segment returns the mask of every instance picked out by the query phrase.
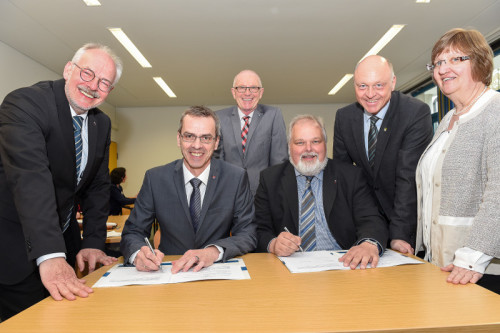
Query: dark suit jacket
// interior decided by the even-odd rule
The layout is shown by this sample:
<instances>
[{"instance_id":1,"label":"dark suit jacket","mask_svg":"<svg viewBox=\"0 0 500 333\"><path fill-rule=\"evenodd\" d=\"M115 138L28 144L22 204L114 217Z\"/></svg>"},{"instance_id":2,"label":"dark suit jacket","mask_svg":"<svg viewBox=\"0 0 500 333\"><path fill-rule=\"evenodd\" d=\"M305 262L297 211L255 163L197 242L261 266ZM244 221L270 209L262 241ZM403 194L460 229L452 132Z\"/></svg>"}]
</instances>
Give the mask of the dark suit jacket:
<instances>
[{"instance_id":1,"label":"dark suit jacket","mask_svg":"<svg viewBox=\"0 0 500 333\"><path fill-rule=\"evenodd\" d=\"M358 241L364 238L374 238L385 248L388 236L388 232L385 220L379 213L376 202L371 190L368 186L361 170L343 162L328 160L323 176L323 202L325 215L330 231L337 242L343 249L348 249ZM255 199L255 221L257 225L258 242L257 251L266 253L269 242L283 231L285 226L293 234L298 235L299 207L297 182L294 168L289 161L269 168L261 173L259 186Z\"/></svg>"},{"instance_id":2,"label":"dark suit jacket","mask_svg":"<svg viewBox=\"0 0 500 333\"><path fill-rule=\"evenodd\" d=\"M71 233L71 237L63 237L61 226L63 225L71 208L76 202L80 203L84 214L84 239L81 245L85 248L104 248L109 198L109 179L108 166L110 135L110 119L98 109L88 110L88 128L89 150L88 161L80 182L77 187L74 139L71 111L64 90L65 80L40 82L30 87L18 89L7 96L0 108L0 262L9 269L0 269L0 283L10 284L18 282L36 269L35 259L43 255L56 252L67 252L68 246L77 251L80 246L80 236L73 209L71 226L65 234Z\"/></svg>"},{"instance_id":3,"label":"dark suit jacket","mask_svg":"<svg viewBox=\"0 0 500 333\"><path fill-rule=\"evenodd\" d=\"M123 190L120 185L110 184L110 196L109 211L109 215L121 215L122 211L122 207L126 205L134 204L136 199L134 198L128 198L123 194Z\"/></svg>"},{"instance_id":4,"label":"dark suit jacket","mask_svg":"<svg viewBox=\"0 0 500 333\"><path fill-rule=\"evenodd\" d=\"M242 152L241 127L242 129L237 106L230 107L216 112L220 120L221 126L221 134L219 147L214 156L245 169L248 174L251 192L254 196L258 186L260 171L268 167L282 162L288 160L288 151L286 129L280 108L259 104L253 114L248 132L245 153Z\"/></svg>"},{"instance_id":5,"label":"dark suit jacket","mask_svg":"<svg viewBox=\"0 0 500 333\"><path fill-rule=\"evenodd\" d=\"M333 158L353 163L364 170L365 175L377 198L379 207L389 222L389 239L401 239L415 246L417 212L416 205L415 171L420 156L432 138L433 132L429 107L424 103L412 97L407 96L399 92L392 92L389 108L379 130L373 171L366 156L363 121L364 109L358 102L338 110L336 114L334 133Z\"/></svg>"},{"instance_id":6,"label":"dark suit jacket","mask_svg":"<svg viewBox=\"0 0 500 333\"><path fill-rule=\"evenodd\" d=\"M212 244L220 246L225 249L223 260L252 251L256 245L255 226L252 221L254 211L253 207L252 196L249 189L247 176L243 169L216 159L212 159L208 183L203 201L198 230L195 235L191 220L186 192L182 166L184 161L181 159L168 164L148 170L130 217L126 222L122 235L121 248L126 263L132 254L145 245L144 237L149 237L152 225L155 219L158 221L161 233L160 251L168 255L180 255L191 249L200 249Z\"/></svg>"}]
</instances>

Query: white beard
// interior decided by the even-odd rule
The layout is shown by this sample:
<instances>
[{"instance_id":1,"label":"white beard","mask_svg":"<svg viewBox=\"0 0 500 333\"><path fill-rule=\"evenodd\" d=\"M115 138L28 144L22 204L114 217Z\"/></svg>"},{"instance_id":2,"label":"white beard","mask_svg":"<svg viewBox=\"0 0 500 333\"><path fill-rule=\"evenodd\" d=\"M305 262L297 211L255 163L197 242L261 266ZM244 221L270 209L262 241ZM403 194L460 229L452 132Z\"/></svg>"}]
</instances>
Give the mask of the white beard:
<instances>
[{"instance_id":1,"label":"white beard","mask_svg":"<svg viewBox=\"0 0 500 333\"><path fill-rule=\"evenodd\" d=\"M324 161L321 161L317 158L314 163L305 163L302 159L302 157L307 156L314 156L318 157L318 154L314 153L303 153L300 157L299 161L296 165L293 161L290 155L289 159L291 163L299 173L305 176L315 176L321 172L326 166L328 160L325 155Z\"/></svg>"}]
</instances>

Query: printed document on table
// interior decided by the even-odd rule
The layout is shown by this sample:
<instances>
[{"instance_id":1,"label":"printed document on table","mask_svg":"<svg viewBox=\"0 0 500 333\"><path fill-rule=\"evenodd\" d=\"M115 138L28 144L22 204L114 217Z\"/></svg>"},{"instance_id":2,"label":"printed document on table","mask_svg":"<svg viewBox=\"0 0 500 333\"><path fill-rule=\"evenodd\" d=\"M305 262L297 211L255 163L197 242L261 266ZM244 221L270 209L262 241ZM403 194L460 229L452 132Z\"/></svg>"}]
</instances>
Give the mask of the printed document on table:
<instances>
[{"instance_id":1,"label":"printed document on table","mask_svg":"<svg viewBox=\"0 0 500 333\"><path fill-rule=\"evenodd\" d=\"M297 252L290 256L286 257L278 257L292 273L316 272L330 270L347 270L351 267L344 267L342 262L339 262L339 258L348 252L344 250L342 251L321 251L301 252ZM414 264L419 264L423 263L422 261L405 256L389 249L388 248L380 258L377 267L390 267L399 265ZM371 264L368 264L367 268L371 268Z\"/></svg>"},{"instance_id":2,"label":"printed document on table","mask_svg":"<svg viewBox=\"0 0 500 333\"><path fill-rule=\"evenodd\" d=\"M179 272L175 274L171 274L172 262L166 262L162 263L162 271L148 272L137 271L135 267L126 267L122 264L116 265L103 275L92 287L116 287L130 285L148 285L186 282L204 280L218 280L222 279L229 280L251 279L245 265L243 259L233 259L223 263L215 263L208 267L203 268L198 272L193 272L191 268L188 272Z\"/></svg>"}]
</instances>

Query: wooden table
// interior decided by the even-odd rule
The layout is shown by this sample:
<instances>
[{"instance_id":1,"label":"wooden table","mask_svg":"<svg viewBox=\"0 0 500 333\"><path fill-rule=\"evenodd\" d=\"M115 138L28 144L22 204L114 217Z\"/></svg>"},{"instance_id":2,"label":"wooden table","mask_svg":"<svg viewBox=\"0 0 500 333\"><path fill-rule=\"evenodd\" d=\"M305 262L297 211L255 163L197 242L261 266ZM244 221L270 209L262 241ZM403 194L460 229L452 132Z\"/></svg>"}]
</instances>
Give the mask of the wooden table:
<instances>
[{"instance_id":1,"label":"wooden table","mask_svg":"<svg viewBox=\"0 0 500 333\"><path fill-rule=\"evenodd\" d=\"M117 288L96 288L90 297L72 302L66 301L56 302L50 298L46 299L0 325L0 332L163 332L169 331L212 332L389 332L500 332L500 296L475 285L459 286L445 283L445 274L432 264L413 265L353 271L332 271L312 273L291 274L277 258L270 254L250 254L243 257L251 276L251 280L217 281L204 281L154 286L132 286ZM86 277L89 285L93 284L108 268L104 267Z\"/></svg>"},{"instance_id":2,"label":"wooden table","mask_svg":"<svg viewBox=\"0 0 500 333\"><path fill-rule=\"evenodd\" d=\"M107 231L114 231L122 233L124 225L129 216L130 215L117 215L115 216L109 216L107 222L112 222L117 224L117 227ZM113 237L107 237L106 242L107 243L120 243L121 239L121 236L115 236Z\"/></svg>"}]
</instances>

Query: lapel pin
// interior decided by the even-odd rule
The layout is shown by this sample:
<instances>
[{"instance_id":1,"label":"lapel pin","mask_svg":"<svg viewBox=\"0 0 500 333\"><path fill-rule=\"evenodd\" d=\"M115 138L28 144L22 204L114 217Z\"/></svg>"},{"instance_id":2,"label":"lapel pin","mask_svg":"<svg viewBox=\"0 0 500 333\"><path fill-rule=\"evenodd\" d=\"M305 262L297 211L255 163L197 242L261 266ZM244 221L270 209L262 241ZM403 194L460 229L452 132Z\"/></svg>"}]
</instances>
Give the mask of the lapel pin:
<instances>
[{"instance_id":1,"label":"lapel pin","mask_svg":"<svg viewBox=\"0 0 500 333\"><path fill-rule=\"evenodd\" d=\"M334 184L338 183L337 182L336 178L335 180L334 178Z\"/></svg>"},{"instance_id":2,"label":"lapel pin","mask_svg":"<svg viewBox=\"0 0 500 333\"><path fill-rule=\"evenodd\" d=\"M387 128L384 128L384 132L388 131L387 130Z\"/></svg>"},{"instance_id":3,"label":"lapel pin","mask_svg":"<svg viewBox=\"0 0 500 333\"><path fill-rule=\"evenodd\" d=\"M216 179L216 176L214 175L213 174L212 179Z\"/></svg>"}]
</instances>

